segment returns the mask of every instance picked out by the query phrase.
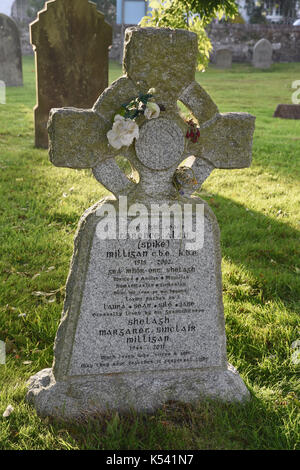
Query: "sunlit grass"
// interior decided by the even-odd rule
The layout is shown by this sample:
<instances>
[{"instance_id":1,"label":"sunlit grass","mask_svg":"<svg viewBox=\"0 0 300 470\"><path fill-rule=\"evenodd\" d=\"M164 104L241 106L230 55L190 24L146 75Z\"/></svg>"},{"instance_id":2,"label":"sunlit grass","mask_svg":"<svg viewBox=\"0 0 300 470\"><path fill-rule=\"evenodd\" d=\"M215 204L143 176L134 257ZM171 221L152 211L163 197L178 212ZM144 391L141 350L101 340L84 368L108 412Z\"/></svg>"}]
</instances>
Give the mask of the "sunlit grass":
<instances>
[{"instance_id":1,"label":"sunlit grass","mask_svg":"<svg viewBox=\"0 0 300 470\"><path fill-rule=\"evenodd\" d=\"M7 364L0 366L0 449L294 449L299 447L299 377L296 365L291 362L292 343L300 337L299 315L300 311L300 121L281 120L272 118L277 103L291 103L292 82L300 78L300 64L275 64L270 71L258 71L243 65L235 65L231 70L223 71L210 67L206 73L197 74L197 78L219 106L221 112L234 111L251 112L257 116L252 166L249 170L215 171L204 185L201 195L212 207L220 223L223 260L223 282L228 354L230 361L237 367L252 393L252 401L245 406L206 403L190 406L174 403L167 405L150 416L135 414L120 417L114 414L100 417L89 422L70 425L40 419L24 399L28 376L52 364L54 338L61 313L66 279L73 248L73 240L78 221L84 210L102 197L105 191L88 172L57 168L49 163L46 151L33 149L33 109L35 102L34 66L33 58L27 56L24 60L25 87L7 89L7 105L0 105L0 225L1 258L0 263L0 339L7 343ZM112 62L110 70L111 82L121 74L120 66ZM6 419L1 417L8 404L14 405L14 412Z\"/></svg>"}]
</instances>

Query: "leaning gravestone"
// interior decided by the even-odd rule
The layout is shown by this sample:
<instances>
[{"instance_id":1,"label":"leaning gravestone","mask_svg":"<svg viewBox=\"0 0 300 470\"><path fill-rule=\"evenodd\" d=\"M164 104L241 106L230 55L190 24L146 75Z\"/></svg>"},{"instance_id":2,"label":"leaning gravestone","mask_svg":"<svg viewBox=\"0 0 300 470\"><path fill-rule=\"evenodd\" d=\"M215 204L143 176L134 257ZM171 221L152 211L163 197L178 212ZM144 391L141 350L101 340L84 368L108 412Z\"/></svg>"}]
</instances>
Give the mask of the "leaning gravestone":
<instances>
[{"instance_id":1,"label":"leaning gravestone","mask_svg":"<svg viewBox=\"0 0 300 470\"><path fill-rule=\"evenodd\" d=\"M272 64L272 54L273 52L272 45L269 41L265 39L260 39L255 45L253 51L253 58L252 63L255 68L266 69L270 68Z\"/></svg>"},{"instance_id":2,"label":"leaning gravestone","mask_svg":"<svg viewBox=\"0 0 300 470\"><path fill-rule=\"evenodd\" d=\"M232 66L232 51L228 49L224 48L217 50L215 56L215 63L217 67L222 69L231 68Z\"/></svg>"},{"instance_id":3,"label":"leaning gravestone","mask_svg":"<svg viewBox=\"0 0 300 470\"><path fill-rule=\"evenodd\" d=\"M108 48L112 41L112 28L104 19L104 15L96 10L96 5L86 0L56 0L47 2L44 9L38 13L38 19L30 24L31 42L34 48L36 59L36 70L37 104L34 111L35 115L35 147L48 148L48 142L47 123L50 109L54 107L74 106L81 108L90 108L97 98L108 85Z\"/></svg>"},{"instance_id":4,"label":"leaning gravestone","mask_svg":"<svg viewBox=\"0 0 300 470\"><path fill-rule=\"evenodd\" d=\"M23 86L22 60L19 32L16 23L10 18L4 14L0 14L0 80L4 82L6 86Z\"/></svg>"},{"instance_id":5,"label":"leaning gravestone","mask_svg":"<svg viewBox=\"0 0 300 470\"><path fill-rule=\"evenodd\" d=\"M55 343L53 368L41 371L31 378L27 398L42 416L50 415L72 419L88 413L110 409L122 411L151 411L169 400L192 402L207 397L233 401L242 401L249 398L249 393L236 370L227 363L222 291L219 228L213 212L203 200L189 197L204 181L215 168L230 169L249 167L250 163L255 117L245 113L220 114L216 105L195 79L197 51L197 36L184 30L132 27L125 31L124 75L103 92L91 111L71 108L52 109L49 120L50 158L54 165L72 168L92 168L95 178L114 194L91 207L82 216L76 237L74 253L67 283L65 304ZM196 212L203 208L204 242L202 249L191 249L187 239L156 237L153 227L148 228L150 208L154 211L163 204L168 207L176 203L182 209L186 204ZM99 237L99 228L105 221L105 210L118 215L118 235ZM117 154L126 157L140 174L139 184L127 179L115 161ZM144 238L128 237L124 225L135 223L134 215L139 211L145 223ZM189 108L198 122L184 122L177 107L177 99ZM177 168L186 159L194 166ZM132 117L122 116L121 108ZM124 204L129 214L124 217Z\"/></svg>"}]
</instances>

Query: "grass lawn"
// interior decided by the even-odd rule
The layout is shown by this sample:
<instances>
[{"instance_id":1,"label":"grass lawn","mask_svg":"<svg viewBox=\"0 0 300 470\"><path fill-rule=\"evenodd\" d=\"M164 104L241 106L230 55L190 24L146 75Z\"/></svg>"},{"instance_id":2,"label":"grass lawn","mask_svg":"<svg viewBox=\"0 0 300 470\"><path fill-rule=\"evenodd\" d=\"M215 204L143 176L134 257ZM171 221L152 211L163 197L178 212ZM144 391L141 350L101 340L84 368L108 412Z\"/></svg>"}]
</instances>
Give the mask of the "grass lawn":
<instances>
[{"instance_id":1,"label":"grass lawn","mask_svg":"<svg viewBox=\"0 0 300 470\"><path fill-rule=\"evenodd\" d=\"M300 63L274 65L270 71L258 71L244 65L235 65L231 70L222 71L211 68L196 77L223 111L247 111L257 116L252 168L243 170L225 171L216 170L205 183L201 195L212 207L220 223L223 260L223 284L229 361L237 368L252 393L252 401L244 406L207 402L191 406L169 403L152 415L133 414L124 416L109 414L83 423L67 424L37 417L36 412L25 402L26 380L40 369L52 366L53 344L62 309L65 282L73 249L73 239L79 219L84 210L101 198L106 192L88 172L56 168L48 162L47 151L34 149L33 110L35 102L35 78L33 57L24 57L24 87L7 89L7 105L0 105L0 248L0 339L7 343L7 365L0 365L0 449L289 449L300 448L299 412L300 408L300 393L299 367L292 360L292 343L300 338L300 121L274 119L272 115L278 103L291 103L292 82L300 79ZM119 64L111 64L111 80L117 78L121 72ZM1 418L9 403L15 408L9 418Z\"/></svg>"}]
</instances>

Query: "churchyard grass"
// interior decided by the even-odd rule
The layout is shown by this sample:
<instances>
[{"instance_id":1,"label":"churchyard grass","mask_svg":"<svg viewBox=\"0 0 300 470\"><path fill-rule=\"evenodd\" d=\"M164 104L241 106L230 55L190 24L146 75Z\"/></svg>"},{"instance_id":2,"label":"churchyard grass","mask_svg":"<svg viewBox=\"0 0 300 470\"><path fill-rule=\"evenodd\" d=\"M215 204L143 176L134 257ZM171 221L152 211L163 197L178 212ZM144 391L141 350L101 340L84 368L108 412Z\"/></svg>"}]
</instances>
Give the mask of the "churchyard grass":
<instances>
[{"instance_id":1,"label":"churchyard grass","mask_svg":"<svg viewBox=\"0 0 300 470\"><path fill-rule=\"evenodd\" d=\"M244 65L234 65L232 69L224 71L210 67L206 73L198 74L197 78L223 111L246 111L257 116L252 167L246 170L215 171L204 184L201 195L210 205L216 214L221 230L223 282L228 356L230 362L237 368L252 394L252 401L244 406L207 402L192 406L171 402L152 415L132 414L124 416L111 413L86 422L70 424L37 418L36 411L25 402L26 381L32 374L51 365L54 339L62 309L65 282L73 249L73 240L79 218L85 209L101 198L106 193L89 172L57 168L49 163L46 151L33 148L33 107L35 103L34 63L32 57L24 57L24 88L7 88L7 105L0 105L0 225L0 339L6 342L7 360L5 365L0 365L0 449L293 449L300 448L300 403L299 366L292 361L292 343L300 338L299 314L300 310L300 121L274 119L272 115L278 103L291 103L292 82L300 79L300 64L273 65L269 71L260 71ZM120 65L112 63L110 69L110 81L121 75ZM9 403L15 408L8 418L1 417Z\"/></svg>"}]
</instances>

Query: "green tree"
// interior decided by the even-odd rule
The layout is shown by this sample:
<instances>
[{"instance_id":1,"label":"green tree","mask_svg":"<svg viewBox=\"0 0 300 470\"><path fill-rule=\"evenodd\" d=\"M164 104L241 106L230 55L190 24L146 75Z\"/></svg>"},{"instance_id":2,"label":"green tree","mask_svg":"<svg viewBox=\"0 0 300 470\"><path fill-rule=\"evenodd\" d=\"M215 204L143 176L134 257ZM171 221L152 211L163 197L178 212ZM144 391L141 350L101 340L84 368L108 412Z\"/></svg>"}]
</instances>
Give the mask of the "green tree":
<instances>
[{"instance_id":1,"label":"green tree","mask_svg":"<svg viewBox=\"0 0 300 470\"><path fill-rule=\"evenodd\" d=\"M145 17L140 22L140 26L155 26L160 27L183 28L195 32L198 37L198 69L203 70L208 63L212 46L205 29L215 18L233 18L238 12L236 0L150 0L149 5L151 9Z\"/></svg>"}]
</instances>

